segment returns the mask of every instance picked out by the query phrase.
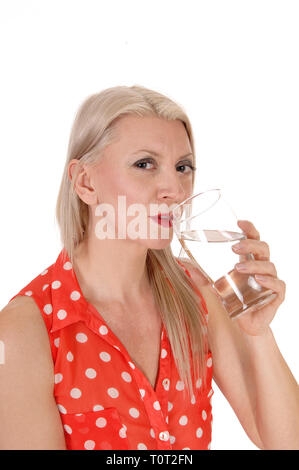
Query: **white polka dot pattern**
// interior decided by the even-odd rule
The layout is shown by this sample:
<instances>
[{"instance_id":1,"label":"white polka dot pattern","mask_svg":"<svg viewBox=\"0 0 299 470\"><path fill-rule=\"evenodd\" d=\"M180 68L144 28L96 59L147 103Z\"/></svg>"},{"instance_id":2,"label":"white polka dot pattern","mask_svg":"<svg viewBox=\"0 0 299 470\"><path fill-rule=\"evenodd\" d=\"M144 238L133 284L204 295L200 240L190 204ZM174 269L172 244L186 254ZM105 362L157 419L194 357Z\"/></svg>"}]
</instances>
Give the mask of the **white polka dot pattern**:
<instances>
[{"instance_id":1,"label":"white polka dot pattern","mask_svg":"<svg viewBox=\"0 0 299 470\"><path fill-rule=\"evenodd\" d=\"M104 409L105 408L101 405L96 405L93 407L93 411L99 411Z\"/></svg>"},{"instance_id":2,"label":"white polka dot pattern","mask_svg":"<svg viewBox=\"0 0 299 470\"><path fill-rule=\"evenodd\" d=\"M155 401L153 405L154 409L157 410L161 410L160 404L159 401Z\"/></svg>"},{"instance_id":3,"label":"white polka dot pattern","mask_svg":"<svg viewBox=\"0 0 299 470\"><path fill-rule=\"evenodd\" d=\"M180 380L178 382L177 380L176 386L176 390L180 391L184 390L185 386L184 388L184 382Z\"/></svg>"},{"instance_id":4,"label":"white polka dot pattern","mask_svg":"<svg viewBox=\"0 0 299 470\"><path fill-rule=\"evenodd\" d=\"M32 296L39 307L48 332L54 364L54 395L62 421L67 448L82 450L170 450L211 449L212 406L211 401L213 393L212 386L213 363L211 353L206 355L207 386L205 387L201 377L195 379L193 394L189 395L186 386L178 374L165 327L162 330L158 370L154 388L120 341L110 329L101 314L83 296L71 263L63 249L54 264L43 271L16 295Z\"/></svg>"},{"instance_id":5,"label":"white polka dot pattern","mask_svg":"<svg viewBox=\"0 0 299 470\"><path fill-rule=\"evenodd\" d=\"M99 355L100 359L104 362L108 362L111 361L111 355L109 353L102 351Z\"/></svg>"},{"instance_id":6,"label":"white polka dot pattern","mask_svg":"<svg viewBox=\"0 0 299 470\"><path fill-rule=\"evenodd\" d=\"M70 270L72 269L72 265L71 262L66 262L63 266L64 269L66 270Z\"/></svg>"},{"instance_id":7,"label":"white polka dot pattern","mask_svg":"<svg viewBox=\"0 0 299 470\"><path fill-rule=\"evenodd\" d=\"M67 356L66 356L68 361L71 362L72 362L74 358L73 354L69 351L67 354Z\"/></svg>"},{"instance_id":8,"label":"white polka dot pattern","mask_svg":"<svg viewBox=\"0 0 299 470\"><path fill-rule=\"evenodd\" d=\"M71 300L75 301L79 300L80 297L80 293L79 292L75 290L75 291L72 292L70 296Z\"/></svg>"},{"instance_id":9,"label":"white polka dot pattern","mask_svg":"<svg viewBox=\"0 0 299 470\"><path fill-rule=\"evenodd\" d=\"M81 333L77 333L76 338L77 341L81 343L83 343L87 342L88 338L86 334L79 332Z\"/></svg>"},{"instance_id":10,"label":"white polka dot pattern","mask_svg":"<svg viewBox=\"0 0 299 470\"><path fill-rule=\"evenodd\" d=\"M121 376L124 381L128 383L132 382L132 378L130 374L129 373L124 371L124 372L121 373Z\"/></svg>"},{"instance_id":11,"label":"white polka dot pattern","mask_svg":"<svg viewBox=\"0 0 299 470\"><path fill-rule=\"evenodd\" d=\"M73 388L72 390L71 388L70 394L72 398L77 399L81 397L82 393L80 389L78 388Z\"/></svg>"},{"instance_id":12,"label":"white polka dot pattern","mask_svg":"<svg viewBox=\"0 0 299 470\"><path fill-rule=\"evenodd\" d=\"M68 412L66 410L62 405L58 404L57 403L58 408L60 412L60 413L65 414Z\"/></svg>"},{"instance_id":13,"label":"white polka dot pattern","mask_svg":"<svg viewBox=\"0 0 299 470\"><path fill-rule=\"evenodd\" d=\"M91 378L89 379L93 379L95 378L97 374L95 370L93 368L89 368L87 369L86 369L85 373L86 377Z\"/></svg>"},{"instance_id":14,"label":"white polka dot pattern","mask_svg":"<svg viewBox=\"0 0 299 470\"><path fill-rule=\"evenodd\" d=\"M52 283L52 289L57 289L61 286L61 282L58 280L54 281Z\"/></svg>"},{"instance_id":15,"label":"white polka dot pattern","mask_svg":"<svg viewBox=\"0 0 299 470\"><path fill-rule=\"evenodd\" d=\"M54 381L56 385L57 384L60 383L63 379L63 375L59 373L56 373L54 377Z\"/></svg>"},{"instance_id":16,"label":"white polka dot pattern","mask_svg":"<svg viewBox=\"0 0 299 470\"><path fill-rule=\"evenodd\" d=\"M65 431L69 434L72 434L72 430L71 427L65 424L64 427Z\"/></svg>"},{"instance_id":17,"label":"white polka dot pattern","mask_svg":"<svg viewBox=\"0 0 299 470\"><path fill-rule=\"evenodd\" d=\"M130 408L129 411L130 416L132 416L134 418L138 418L140 413L139 412L136 408Z\"/></svg>"},{"instance_id":18,"label":"white polka dot pattern","mask_svg":"<svg viewBox=\"0 0 299 470\"><path fill-rule=\"evenodd\" d=\"M107 424L107 420L104 418L98 418L96 421L96 426L102 428L106 426Z\"/></svg>"},{"instance_id":19,"label":"white polka dot pattern","mask_svg":"<svg viewBox=\"0 0 299 470\"><path fill-rule=\"evenodd\" d=\"M52 306L51 304L46 304L43 309L44 313L48 315L50 315L52 312L53 311Z\"/></svg>"},{"instance_id":20,"label":"white polka dot pattern","mask_svg":"<svg viewBox=\"0 0 299 470\"><path fill-rule=\"evenodd\" d=\"M110 397L115 399L119 397L119 393L117 389L112 387L108 389L107 392Z\"/></svg>"},{"instance_id":21,"label":"white polka dot pattern","mask_svg":"<svg viewBox=\"0 0 299 470\"><path fill-rule=\"evenodd\" d=\"M123 426L119 431L119 436L123 439L125 439L127 437L126 432L126 430Z\"/></svg>"},{"instance_id":22,"label":"white polka dot pattern","mask_svg":"<svg viewBox=\"0 0 299 470\"><path fill-rule=\"evenodd\" d=\"M188 420L187 416L183 415L184 416L181 416L179 420L179 424L182 426L186 426L188 422Z\"/></svg>"},{"instance_id":23,"label":"white polka dot pattern","mask_svg":"<svg viewBox=\"0 0 299 470\"><path fill-rule=\"evenodd\" d=\"M61 309L57 312L57 317L61 320L65 319L67 315L67 312L65 310Z\"/></svg>"},{"instance_id":24,"label":"white polka dot pattern","mask_svg":"<svg viewBox=\"0 0 299 470\"><path fill-rule=\"evenodd\" d=\"M108 333L108 329L105 325L101 325L101 327L99 329L100 334L103 335L107 335Z\"/></svg>"},{"instance_id":25,"label":"white polka dot pattern","mask_svg":"<svg viewBox=\"0 0 299 470\"><path fill-rule=\"evenodd\" d=\"M137 448L137 450L147 450L147 446L143 443L138 443Z\"/></svg>"},{"instance_id":26,"label":"white polka dot pattern","mask_svg":"<svg viewBox=\"0 0 299 470\"><path fill-rule=\"evenodd\" d=\"M84 444L84 448L87 450L93 450L95 447L95 442L92 440L86 440Z\"/></svg>"}]
</instances>

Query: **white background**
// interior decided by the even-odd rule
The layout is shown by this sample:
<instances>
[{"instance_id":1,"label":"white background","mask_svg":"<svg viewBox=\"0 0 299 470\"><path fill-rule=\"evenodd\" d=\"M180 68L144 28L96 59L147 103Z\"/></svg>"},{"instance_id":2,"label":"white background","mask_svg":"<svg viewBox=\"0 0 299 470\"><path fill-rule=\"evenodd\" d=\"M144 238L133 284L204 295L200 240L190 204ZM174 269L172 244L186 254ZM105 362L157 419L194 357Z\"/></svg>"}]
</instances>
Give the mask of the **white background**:
<instances>
[{"instance_id":1,"label":"white background","mask_svg":"<svg viewBox=\"0 0 299 470\"><path fill-rule=\"evenodd\" d=\"M70 0L32 1L2 0L0 4L1 94L0 120L1 130L1 229L0 308L4 307L9 299L44 269L55 261L61 248L55 217L55 205L65 160L69 134L76 109L87 96L110 86L138 84L164 93L185 107L193 125L197 155L197 188L221 187L226 190L239 218L252 220L271 249L271 259L275 263L279 277L287 283L287 295L271 325L280 349L295 377L299 377L298 354L298 237L299 77L299 6L297 1L284 0L216 1L137 0L115 1ZM256 449L244 432L228 402L214 384L213 409L214 415L212 449Z\"/></svg>"}]
</instances>

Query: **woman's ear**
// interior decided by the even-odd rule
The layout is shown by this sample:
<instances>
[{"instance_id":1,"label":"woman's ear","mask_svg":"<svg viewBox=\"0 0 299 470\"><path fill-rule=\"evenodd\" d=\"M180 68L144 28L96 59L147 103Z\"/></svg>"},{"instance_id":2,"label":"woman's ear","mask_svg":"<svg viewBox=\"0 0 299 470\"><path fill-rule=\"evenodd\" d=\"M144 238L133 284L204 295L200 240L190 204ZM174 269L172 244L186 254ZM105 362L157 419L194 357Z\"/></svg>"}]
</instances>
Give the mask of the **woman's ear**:
<instances>
[{"instance_id":1,"label":"woman's ear","mask_svg":"<svg viewBox=\"0 0 299 470\"><path fill-rule=\"evenodd\" d=\"M81 165L78 160L73 159L69 164L68 173L71 180L75 177L74 185L74 189L81 200L88 205L93 205L98 204L98 196L95 188L92 183L92 177L91 173L86 165Z\"/></svg>"}]
</instances>

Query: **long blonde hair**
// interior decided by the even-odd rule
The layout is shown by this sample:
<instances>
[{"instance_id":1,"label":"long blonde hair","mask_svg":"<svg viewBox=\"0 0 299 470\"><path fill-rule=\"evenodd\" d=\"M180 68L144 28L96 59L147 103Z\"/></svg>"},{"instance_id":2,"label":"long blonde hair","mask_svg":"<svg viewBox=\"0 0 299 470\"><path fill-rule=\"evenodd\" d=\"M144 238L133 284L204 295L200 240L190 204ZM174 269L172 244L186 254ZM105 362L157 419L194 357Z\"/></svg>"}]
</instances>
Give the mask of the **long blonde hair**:
<instances>
[{"instance_id":1,"label":"long blonde hair","mask_svg":"<svg viewBox=\"0 0 299 470\"><path fill-rule=\"evenodd\" d=\"M189 138L191 148L195 158L194 140L190 121L182 107L169 98L155 91L139 86L116 86L89 96L80 106L75 117L70 136L66 161L56 206L56 216L60 231L61 240L72 264L75 247L82 242L88 227L89 217L89 206L83 202L77 194L74 188L77 173L73 174L71 180L68 175L68 165L71 159L78 159L83 164L94 165L101 156L101 151L115 139L115 125L119 117L131 114L142 116L152 115L169 120L180 120L184 125ZM206 328L206 321L199 296L194 291L192 282L173 254L170 245L166 248L159 250L149 249L146 261L147 270L156 303L160 310L161 318L165 326L179 374L189 394L193 395L195 381L200 377L206 387L206 372L205 355L208 351ZM193 359L193 368L191 368L191 355ZM191 185L194 186L194 174Z\"/></svg>"}]
</instances>

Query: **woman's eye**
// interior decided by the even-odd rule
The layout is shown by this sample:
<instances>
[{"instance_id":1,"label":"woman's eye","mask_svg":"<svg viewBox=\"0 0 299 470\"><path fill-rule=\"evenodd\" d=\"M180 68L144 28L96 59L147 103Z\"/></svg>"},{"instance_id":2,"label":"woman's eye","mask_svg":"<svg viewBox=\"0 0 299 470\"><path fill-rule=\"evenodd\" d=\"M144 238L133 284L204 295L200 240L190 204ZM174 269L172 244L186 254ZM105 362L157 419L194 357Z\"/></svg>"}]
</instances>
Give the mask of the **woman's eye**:
<instances>
[{"instance_id":1,"label":"woman's eye","mask_svg":"<svg viewBox=\"0 0 299 470\"><path fill-rule=\"evenodd\" d=\"M147 169L143 166L138 166L141 165L154 164L150 161L141 161L143 162L138 162L135 164L137 168L143 169Z\"/></svg>"},{"instance_id":2,"label":"woman's eye","mask_svg":"<svg viewBox=\"0 0 299 470\"><path fill-rule=\"evenodd\" d=\"M146 160L139 161L134 164L134 166L140 169L145 170L150 169L152 168L146 167L147 164L152 165L155 163L154 160L150 159L146 159ZM195 171L196 169L191 163L180 165L176 167L179 172L184 173L189 173ZM186 167L190 169L190 171L186 171L185 169ZM183 171L179 170L183 168Z\"/></svg>"},{"instance_id":3,"label":"woman's eye","mask_svg":"<svg viewBox=\"0 0 299 470\"><path fill-rule=\"evenodd\" d=\"M181 165L176 168L181 168L188 167L190 170L188 173L195 171L195 167L194 167L190 164L186 164L188 165ZM186 173L186 171L183 171L183 173Z\"/></svg>"}]
</instances>

